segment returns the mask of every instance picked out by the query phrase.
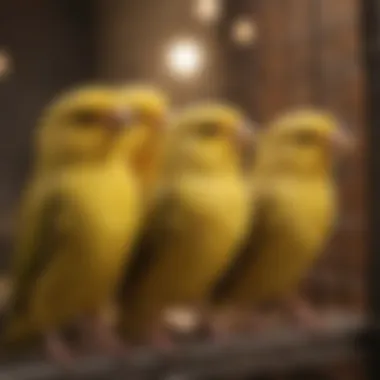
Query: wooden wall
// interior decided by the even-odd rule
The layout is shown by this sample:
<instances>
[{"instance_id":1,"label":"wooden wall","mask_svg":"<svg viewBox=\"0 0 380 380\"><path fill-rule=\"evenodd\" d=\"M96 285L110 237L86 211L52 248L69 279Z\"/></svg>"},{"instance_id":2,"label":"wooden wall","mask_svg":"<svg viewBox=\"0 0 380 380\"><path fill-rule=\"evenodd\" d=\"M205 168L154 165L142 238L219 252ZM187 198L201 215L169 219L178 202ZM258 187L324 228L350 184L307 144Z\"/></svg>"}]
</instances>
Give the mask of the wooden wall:
<instances>
[{"instance_id":1,"label":"wooden wall","mask_svg":"<svg viewBox=\"0 0 380 380\"><path fill-rule=\"evenodd\" d=\"M275 115L288 108L306 105L314 105L326 107L336 113L358 138L358 149L351 161L347 164L341 179L342 212L334 235L325 255L318 264L307 286L314 296L325 304L342 305L353 309L361 308L365 302L364 289L366 213L365 208L365 149L364 145L365 127L364 123L363 72L359 26L360 13L358 0L227 0L224 19L220 29L220 39L226 65L224 95L243 105L253 118L264 124ZM232 23L239 15L250 15L257 24L258 38L256 45L240 47L231 42L230 33Z\"/></svg>"},{"instance_id":2,"label":"wooden wall","mask_svg":"<svg viewBox=\"0 0 380 380\"><path fill-rule=\"evenodd\" d=\"M165 88L171 95L175 104L181 104L204 97L214 97L219 94L223 78L221 70L221 61L218 56L218 48L215 27L200 24L193 16L193 0L161 0L156 2L148 0L131 1L125 0L98 0L99 20L99 49L101 53L99 57L99 72L102 78L120 82L132 80L154 83ZM188 37L200 40L205 51L206 59L206 65L199 78L187 80L179 80L172 75L165 64L165 55L168 47L174 40Z\"/></svg>"},{"instance_id":3,"label":"wooden wall","mask_svg":"<svg viewBox=\"0 0 380 380\"><path fill-rule=\"evenodd\" d=\"M80 1L70 0L52 2L45 0L38 0L31 2L25 2L21 0L15 0L10 2L2 2L0 16L0 48L8 51L12 59L13 67L11 74L0 81L0 252L0 270L4 269L9 256L9 236L13 212L23 182L30 166L31 152L31 136L37 119L43 108L57 93L75 84L94 79L95 73L95 55L94 22L91 4L91 0Z\"/></svg>"}]
</instances>

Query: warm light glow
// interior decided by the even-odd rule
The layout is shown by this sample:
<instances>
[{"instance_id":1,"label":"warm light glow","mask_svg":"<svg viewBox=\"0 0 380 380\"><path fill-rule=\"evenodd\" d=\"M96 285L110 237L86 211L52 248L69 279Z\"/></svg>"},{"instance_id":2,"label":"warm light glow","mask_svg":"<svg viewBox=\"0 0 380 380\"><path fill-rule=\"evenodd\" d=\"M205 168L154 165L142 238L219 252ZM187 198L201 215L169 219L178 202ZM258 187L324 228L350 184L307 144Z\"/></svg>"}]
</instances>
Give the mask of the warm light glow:
<instances>
[{"instance_id":1,"label":"warm light glow","mask_svg":"<svg viewBox=\"0 0 380 380\"><path fill-rule=\"evenodd\" d=\"M207 23L214 23L219 19L221 11L221 0L194 0L195 2L194 11L196 18L202 22Z\"/></svg>"},{"instance_id":2,"label":"warm light glow","mask_svg":"<svg viewBox=\"0 0 380 380\"><path fill-rule=\"evenodd\" d=\"M234 22L232 26L232 37L235 42L236 43L242 46L247 46L253 44L257 38L257 27L255 23L251 18L247 17L241 17Z\"/></svg>"},{"instance_id":3,"label":"warm light glow","mask_svg":"<svg viewBox=\"0 0 380 380\"><path fill-rule=\"evenodd\" d=\"M197 74L201 72L204 61L204 51L201 45L195 41L191 40L182 40L174 43L170 46L167 55L167 64L169 69L174 75L184 77L193 77Z\"/></svg>"},{"instance_id":4,"label":"warm light glow","mask_svg":"<svg viewBox=\"0 0 380 380\"><path fill-rule=\"evenodd\" d=\"M11 66L11 60L9 54L5 51L0 50L0 78L6 77L9 74Z\"/></svg>"}]
</instances>

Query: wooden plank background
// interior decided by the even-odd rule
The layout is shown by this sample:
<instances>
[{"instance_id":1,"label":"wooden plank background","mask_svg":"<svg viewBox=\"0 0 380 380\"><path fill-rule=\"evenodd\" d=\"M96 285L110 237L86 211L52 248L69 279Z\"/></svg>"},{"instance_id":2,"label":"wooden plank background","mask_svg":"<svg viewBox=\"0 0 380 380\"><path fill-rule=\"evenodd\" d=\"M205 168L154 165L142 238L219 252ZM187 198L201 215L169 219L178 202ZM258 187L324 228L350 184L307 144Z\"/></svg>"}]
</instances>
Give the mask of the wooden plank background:
<instances>
[{"instance_id":1,"label":"wooden plank background","mask_svg":"<svg viewBox=\"0 0 380 380\"><path fill-rule=\"evenodd\" d=\"M255 45L244 48L236 46L225 51L229 65L225 74L231 84L225 88L225 95L244 106L252 116L263 125L275 115L288 108L306 105L322 106L335 112L358 138L358 148L356 154L347 164L340 182L341 212L336 231L324 255L318 263L307 285L312 295L324 304L342 305L351 309L361 309L365 306L364 285L366 231L365 192L365 151L364 140L365 134L364 117L363 72L359 28L359 0L270 0L262 1L246 0L242 1L227 1L222 38L226 39L234 20L240 15L248 15L257 23L258 39ZM242 65L236 57L242 56L242 48L245 55L250 57L252 65ZM227 41L221 41L221 46L225 46ZM236 88L236 83L244 84Z\"/></svg>"}]
</instances>

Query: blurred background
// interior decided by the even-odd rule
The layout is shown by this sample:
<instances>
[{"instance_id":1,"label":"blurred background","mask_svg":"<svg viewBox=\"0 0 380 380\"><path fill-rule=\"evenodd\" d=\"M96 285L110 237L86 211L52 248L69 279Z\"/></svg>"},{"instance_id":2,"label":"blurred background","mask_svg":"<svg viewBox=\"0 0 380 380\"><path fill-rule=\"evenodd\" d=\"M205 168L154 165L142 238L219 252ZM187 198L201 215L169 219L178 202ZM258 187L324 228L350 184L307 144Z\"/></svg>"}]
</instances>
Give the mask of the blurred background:
<instances>
[{"instance_id":1,"label":"blurred background","mask_svg":"<svg viewBox=\"0 0 380 380\"><path fill-rule=\"evenodd\" d=\"M240 105L259 125L263 125L275 115L288 108L312 104L325 107L335 112L356 135L359 142L358 149L340 183L342 211L338 226L326 253L317 264L304 289L319 304L352 312L364 312L367 299L365 285L367 219L365 190L366 176L364 65L361 20L363 2L359 0L83 0L37 0L31 1L1 1L0 24L0 256L2 273L6 273L11 243L13 210L28 170L30 151L30 137L37 118L43 106L59 92L77 83L102 80L117 82L140 80L156 83L168 90L177 105L199 98L226 98ZM313 373L296 378L365 379L361 361L351 360L317 368ZM293 379L294 374L280 373L275 379Z\"/></svg>"}]
</instances>

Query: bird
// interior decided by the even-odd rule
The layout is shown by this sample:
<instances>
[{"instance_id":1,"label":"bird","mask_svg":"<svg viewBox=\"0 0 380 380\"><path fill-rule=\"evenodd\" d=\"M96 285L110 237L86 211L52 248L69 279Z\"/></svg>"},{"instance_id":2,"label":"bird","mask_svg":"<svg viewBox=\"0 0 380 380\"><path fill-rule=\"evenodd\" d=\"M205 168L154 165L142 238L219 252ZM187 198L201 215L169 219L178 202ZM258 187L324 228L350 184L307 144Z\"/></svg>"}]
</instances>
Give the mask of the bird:
<instances>
[{"instance_id":1,"label":"bird","mask_svg":"<svg viewBox=\"0 0 380 380\"><path fill-rule=\"evenodd\" d=\"M233 263L217 282L210 296L212 304L221 309L234 309L237 320L228 322L238 325L241 319L256 329L265 324L265 316L254 312L267 304L278 302L291 319L301 325L315 328L319 323L315 311L311 306L300 294L300 283L308 274L317 258L319 257L333 232L338 211L337 189L334 177L334 169L336 162L344 158L353 148L353 139L332 114L324 110L312 109L290 110L276 117L257 137L255 159L251 166L250 181L251 201L254 205L254 218L245 242Z\"/></svg>"},{"instance_id":2,"label":"bird","mask_svg":"<svg viewBox=\"0 0 380 380\"><path fill-rule=\"evenodd\" d=\"M161 349L173 348L174 341L165 328L177 316L181 310L192 328L195 322L208 313L207 297L212 285L229 264L245 234L249 218L248 208L249 194L241 163L242 153L253 144L252 134L243 113L234 106L220 102L205 102L190 105L178 111L172 120L170 140L166 154L165 181L161 188L160 194L147 218L135 248L132 262L125 274L120 293L120 313L119 326L122 336L136 344L151 344Z\"/></svg>"},{"instance_id":3,"label":"bird","mask_svg":"<svg viewBox=\"0 0 380 380\"><path fill-rule=\"evenodd\" d=\"M129 260L131 248L141 223L141 197L137 178L132 167L134 155L142 146L144 128L140 128L141 122L135 115L134 104L121 99L119 89L103 85L85 85L66 92L55 99L44 112L36 131L34 144L35 164L20 203L12 269L13 289L5 320L1 343L11 346L33 337L42 337L46 352L50 358L62 364L68 364L74 359L73 354L61 334L62 329L69 325L79 323L82 336L88 337L96 348L117 351L122 348L108 321L109 307L113 300L124 266Z\"/></svg>"}]
</instances>

